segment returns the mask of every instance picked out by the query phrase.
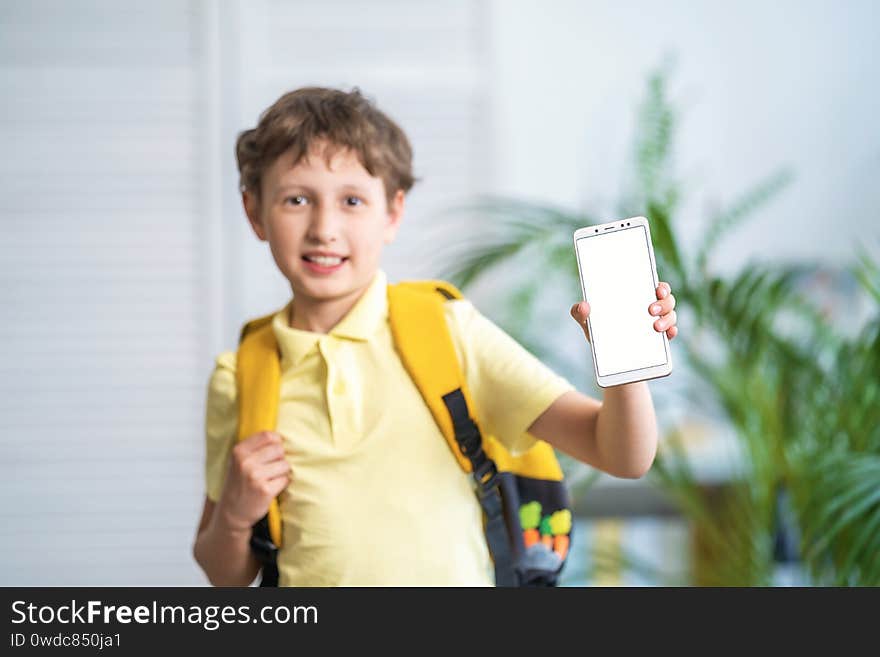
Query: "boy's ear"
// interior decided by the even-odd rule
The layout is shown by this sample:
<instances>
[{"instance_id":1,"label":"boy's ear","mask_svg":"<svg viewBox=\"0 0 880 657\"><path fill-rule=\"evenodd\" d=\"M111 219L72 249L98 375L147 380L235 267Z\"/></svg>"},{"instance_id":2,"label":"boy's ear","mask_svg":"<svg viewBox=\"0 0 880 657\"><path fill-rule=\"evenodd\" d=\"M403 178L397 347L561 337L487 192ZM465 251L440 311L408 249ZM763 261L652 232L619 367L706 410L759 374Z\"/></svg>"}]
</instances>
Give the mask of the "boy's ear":
<instances>
[{"instance_id":1,"label":"boy's ear","mask_svg":"<svg viewBox=\"0 0 880 657\"><path fill-rule=\"evenodd\" d=\"M405 206L405 194L402 190L398 190L388 206L388 220L385 226L384 243L389 244L393 242L399 229L401 221L403 217Z\"/></svg>"},{"instance_id":2,"label":"boy's ear","mask_svg":"<svg viewBox=\"0 0 880 657\"><path fill-rule=\"evenodd\" d=\"M266 241L266 235L260 219L260 204L255 195L246 190L242 190L242 201L248 220L257 236L262 241Z\"/></svg>"}]
</instances>

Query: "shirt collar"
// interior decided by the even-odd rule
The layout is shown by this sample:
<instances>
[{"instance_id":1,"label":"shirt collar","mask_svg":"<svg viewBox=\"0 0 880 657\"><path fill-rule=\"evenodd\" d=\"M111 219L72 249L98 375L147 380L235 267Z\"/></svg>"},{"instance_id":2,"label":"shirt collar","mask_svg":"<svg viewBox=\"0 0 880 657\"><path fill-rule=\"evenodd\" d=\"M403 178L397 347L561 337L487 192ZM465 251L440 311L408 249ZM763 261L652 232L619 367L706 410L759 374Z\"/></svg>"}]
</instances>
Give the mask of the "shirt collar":
<instances>
[{"instance_id":1,"label":"shirt collar","mask_svg":"<svg viewBox=\"0 0 880 657\"><path fill-rule=\"evenodd\" d=\"M379 325L387 320L388 313L387 302L387 277L382 270L378 270L369 286L351 309L327 334L337 338L358 341L368 341L375 333ZM297 365L317 344L324 334L290 327L288 321L291 302L273 316L272 323L274 333L281 352L283 369Z\"/></svg>"}]
</instances>

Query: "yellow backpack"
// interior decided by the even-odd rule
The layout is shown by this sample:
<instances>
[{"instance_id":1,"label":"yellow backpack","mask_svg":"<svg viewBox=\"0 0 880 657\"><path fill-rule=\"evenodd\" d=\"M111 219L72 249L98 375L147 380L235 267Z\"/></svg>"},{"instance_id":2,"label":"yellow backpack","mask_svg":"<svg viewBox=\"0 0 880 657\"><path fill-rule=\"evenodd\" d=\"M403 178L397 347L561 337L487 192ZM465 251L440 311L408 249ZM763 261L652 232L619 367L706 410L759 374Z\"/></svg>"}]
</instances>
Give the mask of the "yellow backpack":
<instances>
[{"instance_id":1,"label":"yellow backpack","mask_svg":"<svg viewBox=\"0 0 880 657\"><path fill-rule=\"evenodd\" d=\"M482 434L476 421L472 403L446 323L443 305L446 300L463 298L459 290L445 281L403 281L387 287L390 326L395 345L405 367L416 385L461 468L471 474L484 515L484 529L494 565L497 586L554 586L569 553L572 525L569 499L563 480L563 474L551 445L539 440L530 450L514 458L495 437ZM276 429L280 380L280 356L271 323L272 314L246 323L241 333L236 370L239 410L238 441L260 431ZM278 499L271 502L268 512L254 527L250 546L262 565L261 586L278 586L277 553L283 541Z\"/></svg>"}]
</instances>

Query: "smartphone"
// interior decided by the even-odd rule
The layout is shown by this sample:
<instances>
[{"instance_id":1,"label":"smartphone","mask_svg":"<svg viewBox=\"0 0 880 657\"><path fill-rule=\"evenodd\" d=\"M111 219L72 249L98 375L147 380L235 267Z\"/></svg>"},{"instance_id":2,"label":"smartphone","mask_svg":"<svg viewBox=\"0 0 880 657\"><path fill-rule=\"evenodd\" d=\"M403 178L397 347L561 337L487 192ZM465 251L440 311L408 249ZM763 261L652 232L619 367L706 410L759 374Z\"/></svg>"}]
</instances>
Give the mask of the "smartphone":
<instances>
[{"instance_id":1,"label":"smartphone","mask_svg":"<svg viewBox=\"0 0 880 657\"><path fill-rule=\"evenodd\" d=\"M659 284L648 221L643 217L634 217L603 224L580 228L574 232L574 244L583 296L591 308L588 323L596 381L601 388L663 377L671 374L672 362L668 339L665 332L657 332L653 326L658 316L649 314L648 307L657 300L656 289Z\"/></svg>"}]
</instances>

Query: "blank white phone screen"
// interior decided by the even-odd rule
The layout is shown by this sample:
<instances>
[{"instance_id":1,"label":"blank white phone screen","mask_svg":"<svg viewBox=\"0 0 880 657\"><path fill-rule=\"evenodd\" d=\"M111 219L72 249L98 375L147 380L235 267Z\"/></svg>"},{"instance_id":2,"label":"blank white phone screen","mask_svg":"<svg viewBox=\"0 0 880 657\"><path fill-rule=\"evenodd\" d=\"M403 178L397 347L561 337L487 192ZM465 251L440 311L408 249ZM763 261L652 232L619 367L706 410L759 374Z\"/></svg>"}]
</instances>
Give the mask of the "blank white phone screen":
<instances>
[{"instance_id":1,"label":"blank white phone screen","mask_svg":"<svg viewBox=\"0 0 880 657\"><path fill-rule=\"evenodd\" d=\"M649 315L648 309L656 295L648 245L648 233L642 225L577 239L577 249L586 300L590 305L590 320L592 347L594 349L598 374L604 376L623 373L666 364L667 358L662 334L652 327L658 316Z\"/></svg>"}]
</instances>

